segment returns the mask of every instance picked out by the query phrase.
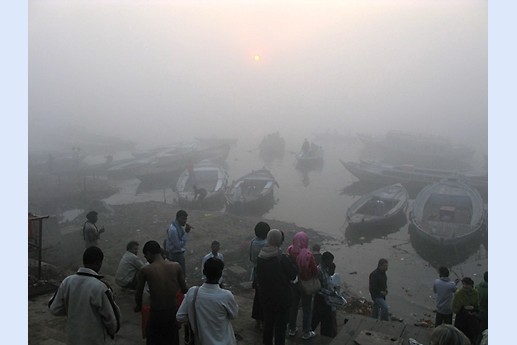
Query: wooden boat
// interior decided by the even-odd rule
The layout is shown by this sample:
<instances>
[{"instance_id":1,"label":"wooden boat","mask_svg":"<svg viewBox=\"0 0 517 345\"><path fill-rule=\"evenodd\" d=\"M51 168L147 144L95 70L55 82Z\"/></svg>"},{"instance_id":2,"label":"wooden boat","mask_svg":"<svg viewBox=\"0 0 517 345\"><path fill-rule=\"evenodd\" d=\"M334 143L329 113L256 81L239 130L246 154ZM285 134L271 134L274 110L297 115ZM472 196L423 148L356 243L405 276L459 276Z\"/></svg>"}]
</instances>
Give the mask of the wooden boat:
<instances>
[{"instance_id":1,"label":"wooden boat","mask_svg":"<svg viewBox=\"0 0 517 345\"><path fill-rule=\"evenodd\" d=\"M412 133L401 131L389 131L382 137L378 137L361 134L357 134L360 141L364 144L366 149L379 155L390 162L403 163L411 163L423 166L436 167L455 166L472 157L475 151L470 147L453 143L448 137L424 134L425 133Z\"/></svg>"},{"instance_id":2,"label":"wooden boat","mask_svg":"<svg viewBox=\"0 0 517 345\"><path fill-rule=\"evenodd\" d=\"M404 212L408 204L408 192L401 184L397 183L373 191L362 196L350 206L347 212L347 221L350 226L360 226L387 225Z\"/></svg>"},{"instance_id":3,"label":"wooden boat","mask_svg":"<svg viewBox=\"0 0 517 345\"><path fill-rule=\"evenodd\" d=\"M297 166L302 167L311 166L319 164L323 161L324 151L322 147L318 145L312 144L310 149L306 152L300 151L296 156L297 162Z\"/></svg>"},{"instance_id":4,"label":"wooden boat","mask_svg":"<svg viewBox=\"0 0 517 345\"><path fill-rule=\"evenodd\" d=\"M488 175L478 175L450 170L428 169L406 164L402 165L393 165L375 162L366 161L354 162L345 162L340 160L344 167L352 174L361 180L381 184L388 184L401 183L407 188L419 190L427 185L450 177L461 176L465 183L475 188L484 196L488 195Z\"/></svg>"},{"instance_id":5,"label":"wooden boat","mask_svg":"<svg viewBox=\"0 0 517 345\"><path fill-rule=\"evenodd\" d=\"M224 205L224 196L228 183L228 174L222 166L208 160L204 160L199 163L194 165L191 170L185 169L179 176L175 189L180 207L185 207L203 209L221 209ZM205 190L198 195L195 188Z\"/></svg>"},{"instance_id":6,"label":"wooden boat","mask_svg":"<svg viewBox=\"0 0 517 345\"><path fill-rule=\"evenodd\" d=\"M476 236L481 235L481 231L485 225L486 217L483 201L478 191L465 183L459 178L449 178L427 186L418 194L409 212L409 218L415 234L436 244L443 245L454 245L466 242Z\"/></svg>"},{"instance_id":7,"label":"wooden boat","mask_svg":"<svg viewBox=\"0 0 517 345\"><path fill-rule=\"evenodd\" d=\"M195 164L207 159L214 162L221 163L225 161L230 151L230 144L222 144L211 146L205 146L197 142L178 144L174 146L166 148L156 153L147 159L145 164L141 164L135 174L137 178L144 184L155 188L161 188L172 187L178 179L180 175L189 163Z\"/></svg>"},{"instance_id":8,"label":"wooden boat","mask_svg":"<svg viewBox=\"0 0 517 345\"><path fill-rule=\"evenodd\" d=\"M274 188L279 186L277 182L269 170L263 169L254 171L246 175L241 177L233 183L226 194L226 203L228 211L236 213L256 213L260 214L266 212L274 206Z\"/></svg>"}]
</instances>

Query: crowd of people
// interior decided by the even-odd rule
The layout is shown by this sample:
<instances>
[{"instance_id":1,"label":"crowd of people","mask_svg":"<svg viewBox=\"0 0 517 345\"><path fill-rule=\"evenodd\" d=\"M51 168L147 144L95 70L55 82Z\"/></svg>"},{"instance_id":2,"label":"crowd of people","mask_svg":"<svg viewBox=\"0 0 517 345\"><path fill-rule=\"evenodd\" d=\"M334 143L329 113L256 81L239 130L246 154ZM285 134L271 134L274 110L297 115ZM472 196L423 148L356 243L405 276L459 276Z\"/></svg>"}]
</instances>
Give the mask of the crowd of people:
<instances>
[{"instance_id":1,"label":"crowd of people","mask_svg":"<svg viewBox=\"0 0 517 345\"><path fill-rule=\"evenodd\" d=\"M192 227L187 222L187 211L179 210L167 230L162 246L155 240L146 241L142 249L146 264L138 259L139 242L133 241L128 242L116 273L115 283L124 289L134 290L135 303L134 312L141 312L145 322L142 331L148 345L180 343L179 330L183 324L186 344L237 344L231 321L238 316L239 307L231 291L224 289L223 274L225 264L219 242L214 240L211 245L211 251L201 259L203 285L188 288L186 280L185 247ZM273 229L263 220L255 225L255 237L249 242L249 260L252 266L251 278L254 295L251 317L256 321L256 328L262 331L262 343L266 345L284 345L287 337L296 337L301 326L300 338L304 340L315 337L317 328L322 336L333 337L337 335L336 309L347 303L340 291L341 282L335 271L334 255L327 250L320 254L321 246L316 243L309 247L309 236L303 231L296 232L284 253L285 235L280 229ZM67 315L67 344L105 344L116 335L120 327L120 310L114 299L112 289L99 273L104 255L97 243L102 232L96 225L98 218L96 211L88 212L83 231L86 249L83 254L83 266L75 274L65 278L48 304L53 315ZM467 344L487 344L488 330L488 272L484 273L484 280L476 288L471 278L463 277L461 288L456 289L459 279L450 281L447 267L440 267L433 288L436 299L436 319L431 341L432 345ZM389 321L387 276L388 260L381 258L369 277L369 289L372 301L372 318ZM301 325L298 324L298 314L301 306Z\"/></svg>"}]
</instances>

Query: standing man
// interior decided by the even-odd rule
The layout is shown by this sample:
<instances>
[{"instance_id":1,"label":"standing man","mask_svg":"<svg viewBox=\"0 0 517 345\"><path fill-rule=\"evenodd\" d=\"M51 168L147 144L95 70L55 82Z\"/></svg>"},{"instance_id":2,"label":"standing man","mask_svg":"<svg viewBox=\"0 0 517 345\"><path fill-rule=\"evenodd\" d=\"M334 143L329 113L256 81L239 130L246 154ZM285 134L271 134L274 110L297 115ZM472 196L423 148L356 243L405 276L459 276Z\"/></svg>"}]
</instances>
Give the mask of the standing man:
<instances>
[{"instance_id":1,"label":"standing man","mask_svg":"<svg viewBox=\"0 0 517 345\"><path fill-rule=\"evenodd\" d=\"M483 331L488 328L488 273L489 272L485 271L483 277L483 281L478 284L476 288L478 292L479 296L479 317L480 321L481 331Z\"/></svg>"},{"instance_id":2,"label":"standing man","mask_svg":"<svg viewBox=\"0 0 517 345\"><path fill-rule=\"evenodd\" d=\"M76 274L66 277L56 292L49 302L49 308L52 314L67 317L66 328L68 345L102 345L110 343L108 337L113 339L120 327L120 314L119 307L115 304L112 291L102 280L103 276L98 274L103 263L103 252L97 247L88 247L83 254L83 268L79 268Z\"/></svg>"},{"instance_id":3,"label":"standing man","mask_svg":"<svg viewBox=\"0 0 517 345\"><path fill-rule=\"evenodd\" d=\"M374 271L370 273L369 278L369 290L373 302L372 311L372 318L378 319L379 315L379 308L380 310L380 316L381 320L385 321L389 321L389 310L388 306L386 302L386 296L388 292L387 287L387 277L386 272L388 268L388 263L387 259L381 258L378 262L378 266Z\"/></svg>"},{"instance_id":4,"label":"standing man","mask_svg":"<svg viewBox=\"0 0 517 345\"><path fill-rule=\"evenodd\" d=\"M83 238L85 242L85 247L87 248L93 246L98 246L98 242L100 238L100 234L104 232L105 230L103 226L101 228L97 228L96 223L98 220L98 213L95 211L90 211L86 216L87 220L83 226Z\"/></svg>"},{"instance_id":5,"label":"standing man","mask_svg":"<svg viewBox=\"0 0 517 345\"><path fill-rule=\"evenodd\" d=\"M149 319L146 332L146 345L179 345L179 337L178 328L176 324L177 299L176 297L179 290L185 293L187 289L183 273L179 264L176 262L167 261L162 257L160 245L155 241L152 240L145 243L143 250L144 256L150 264L141 268L138 274L138 281L135 296L136 305L134 309L135 312L140 312L142 307L142 298L145 284L148 284L150 299L150 306Z\"/></svg>"},{"instance_id":6,"label":"standing man","mask_svg":"<svg viewBox=\"0 0 517 345\"><path fill-rule=\"evenodd\" d=\"M220 247L220 243L216 240L214 240L211 245L211 251L202 258L201 269L202 272L206 261L210 258L216 258L220 260L224 263L224 257L222 253L219 253ZM202 277L202 282L206 281L206 277L203 272ZM221 275L221 277L219 283L221 284L223 279Z\"/></svg>"},{"instance_id":7,"label":"standing man","mask_svg":"<svg viewBox=\"0 0 517 345\"><path fill-rule=\"evenodd\" d=\"M461 279L462 287L456 291L452 301L452 311L456 314L454 324L454 326L463 332L470 340L473 345L475 343L477 336L481 333L478 316L479 308L479 293L474 287L474 281L469 277L465 277Z\"/></svg>"},{"instance_id":8,"label":"standing man","mask_svg":"<svg viewBox=\"0 0 517 345\"><path fill-rule=\"evenodd\" d=\"M138 242L134 241L130 241L126 247L126 251L122 257L116 272L115 281L118 285L124 288L132 289L132 290L136 289L137 283L137 274L143 265L143 264L137 256L138 252L139 246Z\"/></svg>"},{"instance_id":9,"label":"standing man","mask_svg":"<svg viewBox=\"0 0 517 345\"><path fill-rule=\"evenodd\" d=\"M224 268L224 263L220 260L216 258L210 258L205 263L203 270L206 280L202 286L198 287L192 287L185 296L176 315L177 321L182 322L189 320L193 331L196 335L202 345L215 345L219 344L232 345L237 345L235 335L230 320L236 318L238 313L238 306L233 295L229 290L221 289L218 283Z\"/></svg>"},{"instance_id":10,"label":"standing man","mask_svg":"<svg viewBox=\"0 0 517 345\"><path fill-rule=\"evenodd\" d=\"M188 215L186 211L180 209L176 214L176 219L171 224L167 232L167 237L165 242L166 248L167 259L171 261L178 262L183 270L183 274L186 276L185 258L184 255L185 248L184 247L188 238L188 234L192 228L187 222Z\"/></svg>"},{"instance_id":11,"label":"standing man","mask_svg":"<svg viewBox=\"0 0 517 345\"><path fill-rule=\"evenodd\" d=\"M435 327L436 327L443 323L448 324L452 324L452 318L453 314L452 309L452 300L457 287L456 288L456 284L460 281L457 279L453 282L449 280L449 270L445 267L441 266L438 271L439 273L439 278L434 281L433 290L435 294L436 302L436 312Z\"/></svg>"}]
</instances>

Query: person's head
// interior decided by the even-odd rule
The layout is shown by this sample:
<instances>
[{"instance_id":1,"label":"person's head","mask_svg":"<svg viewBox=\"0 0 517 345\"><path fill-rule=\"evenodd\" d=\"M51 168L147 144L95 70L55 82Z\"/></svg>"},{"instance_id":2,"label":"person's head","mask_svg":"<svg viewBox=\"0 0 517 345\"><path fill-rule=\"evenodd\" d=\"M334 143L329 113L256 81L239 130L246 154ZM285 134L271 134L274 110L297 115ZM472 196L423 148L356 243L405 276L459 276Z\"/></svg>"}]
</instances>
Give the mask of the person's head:
<instances>
[{"instance_id":1,"label":"person's head","mask_svg":"<svg viewBox=\"0 0 517 345\"><path fill-rule=\"evenodd\" d=\"M469 345L471 344L469 340L460 330L453 326L449 324L441 324L434 329L431 334L430 345Z\"/></svg>"},{"instance_id":2,"label":"person's head","mask_svg":"<svg viewBox=\"0 0 517 345\"><path fill-rule=\"evenodd\" d=\"M316 243L312 246L312 249L313 253L319 253L321 249L321 248L320 244Z\"/></svg>"},{"instance_id":3,"label":"person's head","mask_svg":"<svg viewBox=\"0 0 517 345\"><path fill-rule=\"evenodd\" d=\"M447 267L441 266L438 270L440 278L441 277L449 277L449 271Z\"/></svg>"},{"instance_id":4,"label":"person's head","mask_svg":"<svg viewBox=\"0 0 517 345\"><path fill-rule=\"evenodd\" d=\"M144 244L143 251L144 256L149 263L153 262L157 256L161 256L162 251L160 246L157 241L151 240Z\"/></svg>"},{"instance_id":5,"label":"person's head","mask_svg":"<svg viewBox=\"0 0 517 345\"><path fill-rule=\"evenodd\" d=\"M377 268L382 271L387 271L388 269L388 260L384 258L380 258L382 259L379 259Z\"/></svg>"},{"instance_id":6,"label":"person's head","mask_svg":"<svg viewBox=\"0 0 517 345\"><path fill-rule=\"evenodd\" d=\"M303 231L300 231L296 233L293 238L293 247L297 249L304 249L308 248L309 239L307 234Z\"/></svg>"},{"instance_id":7,"label":"person's head","mask_svg":"<svg viewBox=\"0 0 517 345\"><path fill-rule=\"evenodd\" d=\"M282 243L282 233L280 230L276 229L271 229L267 234L266 241L269 246L280 247L280 246Z\"/></svg>"},{"instance_id":8,"label":"person's head","mask_svg":"<svg viewBox=\"0 0 517 345\"><path fill-rule=\"evenodd\" d=\"M188 216L187 212L183 210L179 210L176 214L176 218L177 222L182 226L186 226L185 225L187 221Z\"/></svg>"},{"instance_id":9,"label":"person's head","mask_svg":"<svg viewBox=\"0 0 517 345\"><path fill-rule=\"evenodd\" d=\"M483 277L484 281L487 282L488 282L488 271L485 271Z\"/></svg>"},{"instance_id":10,"label":"person's head","mask_svg":"<svg viewBox=\"0 0 517 345\"><path fill-rule=\"evenodd\" d=\"M104 255L101 249L95 246L93 246L86 249L83 254L83 264L85 268L89 268L95 271L95 272L99 272L103 261Z\"/></svg>"},{"instance_id":11,"label":"person's head","mask_svg":"<svg viewBox=\"0 0 517 345\"><path fill-rule=\"evenodd\" d=\"M216 255L219 251L220 247L220 243L218 241L214 240L211 245L211 250L214 255Z\"/></svg>"},{"instance_id":12,"label":"person's head","mask_svg":"<svg viewBox=\"0 0 517 345\"><path fill-rule=\"evenodd\" d=\"M270 229L270 227L268 223L261 221L257 223L254 229L256 237L263 240L266 239L268 233Z\"/></svg>"},{"instance_id":13,"label":"person's head","mask_svg":"<svg viewBox=\"0 0 517 345\"><path fill-rule=\"evenodd\" d=\"M335 272L336 266L334 262L331 262L328 267L328 271L330 275L333 275Z\"/></svg>"},{"instance_id":14,"label":"person's head","mask_svg":"<svg viewBox=\"0 0 517 345\"><path fill-rule=\"evenodd\" d=\"M96 223L98 219L98 213L95 211L91 211L86 214L86 216L87 220L92 223Z\"/></svg>"},{"instance_id":15,"label":"person's head","mask_svg":"<svg viewBox=\"0 0 517 345\"><path fill-rule=\"evenodd\" d=\"M461 280L463 289L468 290L472 290L474 285L474 281L469 277L465 277Z\"/></svg>"},{"instance_id":16,"label":"person's head","mask_svg":"<svg viewBox=\"0 0 517 345\"><path fill-rule=\"evenodd\" d=\"M139 243L135 241L131 241L127 243L126 249L127 251L132 253L136 255L138 254L139 244Z\"/></svg>"},{"instance_id":17,"label":"person's head","mask_svg":"<svg viewBox=\"0 0 517 345\"><path fill-rule=\"evenodd\" d=\"M203 273L206 277L206 282L209 283L217 283L222 275L222 274L224 267L224 262L221 260L217 258L209 258L205 263L203 269Z\"/></svg>"},{"instance_id":18,"label":"person's head","mask_svg":"<svg viewBox=\"0 0 517 345\"><path fill-rule=\"evenodd\" d=\"M322 264L326 266L330 266L331 263L333 263L334 257L335 256L331 253L327 251L326 251L322 254L321 259Z\"/></svg>"}]
</instances>

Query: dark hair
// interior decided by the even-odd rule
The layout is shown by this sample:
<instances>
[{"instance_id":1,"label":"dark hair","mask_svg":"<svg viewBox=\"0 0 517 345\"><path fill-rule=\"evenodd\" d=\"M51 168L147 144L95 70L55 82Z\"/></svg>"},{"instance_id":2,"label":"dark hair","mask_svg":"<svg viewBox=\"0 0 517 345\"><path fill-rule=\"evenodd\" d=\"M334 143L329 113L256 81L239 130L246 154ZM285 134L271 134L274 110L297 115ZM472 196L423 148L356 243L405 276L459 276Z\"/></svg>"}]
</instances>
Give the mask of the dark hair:
<instances>
[{"instance_id":1,"label":"dark hair","mask_svg":"<svg viewBox=\"0 0 517 345\"><path fill-rule=\"evenodd\" d=\"M449 277L449 271L447 267L441 266L438 270L440 278L441 277Z\"/></svg>"},{"instance_id":2,"label":"dark hair","mask_svg":"<svg viewBox=\"0 0 517 345\"><path fill-rule=\"evenodd\" d=\"M131 250L131 249L136 247L139 246L139 243L135 241L131 241L127 243L126 249L127 251Z\"/></svg>"},{"instance_id":3,"label":"dark hair","mask_svg":"<svg viewBox=\"0 0 517 345\"><path fill-rule=\"evenodd\" d=\"M271 228L270 227L268 223L261 221L257 223L254 229L255 233L256 236L261 239L266 239L267 235L267 234Z\"/></svg>"},{"instance_id":4,"label":"dark hair","mask_svg":"<svg viewBox=\"0 0 517 345\"><path fill-rule=\"evenodd\" d=\"M474 285L474 281L469 277L465 277L460 281L464 284L473 286Z\"/></svg>"},{"instance_id":5,"label":"dark hair","mask_svg":"<svg viewBox=\"0 0 517 345\"><path fill-rule=\"evenodd\" d=\"M327 251L326 251L322 254L321 258L322 262L330 263L331 262L334 260L334 255L331 253Z\"/></svg>"},{"instance_id":6,"label":"dark hair","mask_svg":"<svg viewBox=\"0 0 517 345\"><path fill-rule=\"evenodd\" d=\"M313 251L317 251L321 250L321 248L320 244L316 243L314 245L313 243L312 249Z\"/></svg>"},{"instance_id":7,"label":"dark hair","mask_svg":"<svg viewBox=\"0 0 517 345\"><path fill-rule=\"evenodd\" d=\"M153 255L160 254L161 254L161 248L157 241L151 240L147 242L146 242L143 248L143 253L149 253Z\"/></svg>"},{"instance_id":8,"label":"dark hair","mask_svg":"<svg viewBox=\"0 0 517 345\"><path fill-rule=\"evenodd\" d=\"M180 211L177 211L176 215L176 219L180 218L181 217L188 217L188 216L187 212L183 210L178 210Z\"/></svg>"},{"instance_id":9,"label":"dark hair","mask_svg":"<svg viewBox=\"0 0 517 345\"><path fill-rule=\"evenodd\" d=\"M86 218L90 221L96 216L99 214L95 211L91 211L86 214Z\"/></svg>"},{"instance_id":10,"label":"dark hair","mask_svg":"<svg viewBox=\"0 0 517 345\"><path fill-rule=\"evenodd\" d=\"M203 272L207 278L207 280L213 281L217 281L222 276L222 272L224 268L224 262L221 260L217 258L209 258L205 263L203 268Z\"/></svg>"},{"instance_id":11,"label":"dark hair","mask_svg":"<svg viewBox=\"0 0 517 345\"><path fill-rule=\"evenodd\" d=\"M104 255L101 249L95 246L91 246L93 247L89 247L84 251L83 256L83 265L89 265L96 264L103 261Z\"/></svg>"},{"instance_id":12,"label":"dark hair","mask_svg":"<svg viewBox=\"0 0 517 345\"><path fill-rule=\"evenodd\" d=\"M485 271L483 277L484 281L487 282L488 282L488 271Z\"/></svg>"},{"instance_id":13,"label":"dark hair","mask_svg":"<svg viewBox=\"0 0 517 345\"><path fill-rule=\"evenodd\" d=\"M379 259L377 268L378 267L379 267L384 264L387 264L388 262L388 260L384 258L380 258L382 259Z\"/></svg>"},{"instance_id":14,"label":"dark hair","mask_svg":"<svg viewBox=\"0 0 517 345\"><path fill-rule=\"evenodd\" d=\"M211 245L213 246L214 245L220 245L220 242L216 240L214 240Z\"/></svg>"}]
</instances>

